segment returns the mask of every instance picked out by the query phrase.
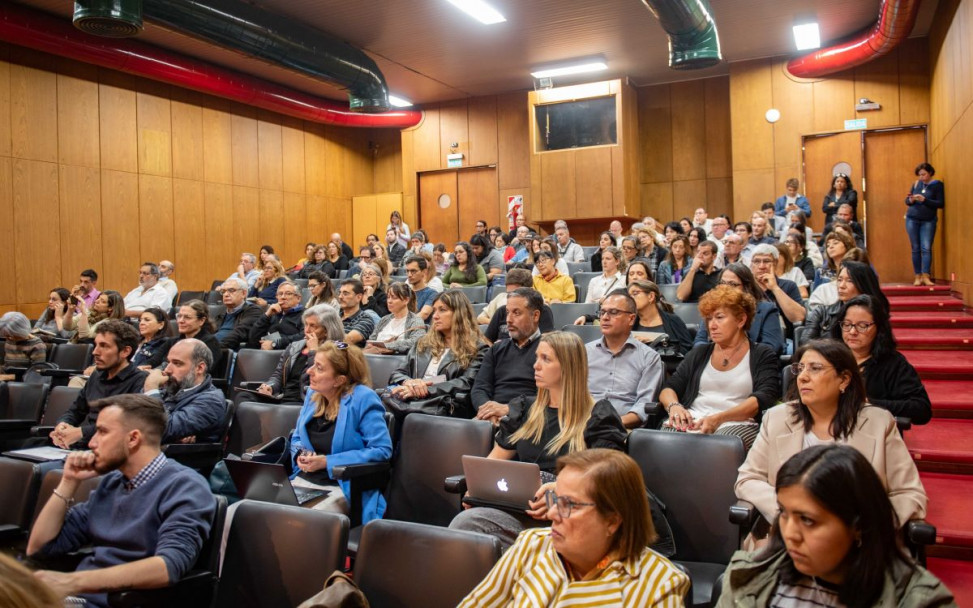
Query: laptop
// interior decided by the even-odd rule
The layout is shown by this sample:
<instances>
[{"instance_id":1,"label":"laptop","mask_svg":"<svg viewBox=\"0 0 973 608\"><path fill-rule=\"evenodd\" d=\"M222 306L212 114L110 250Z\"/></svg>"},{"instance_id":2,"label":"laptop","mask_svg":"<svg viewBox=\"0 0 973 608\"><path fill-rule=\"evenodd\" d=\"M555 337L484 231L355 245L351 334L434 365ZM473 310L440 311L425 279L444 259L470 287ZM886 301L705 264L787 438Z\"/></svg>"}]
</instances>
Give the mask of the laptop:
<instances>
[{"instance_id":1,"label":"laptop","mask_svg":"<svg viewBox=\"0 0 973 608\"><path fill-rule=\"evenodd\" d=\"M522 512L528 508L528 504L534 497L541 485L540 469L537 464L464 455L462 461L470 495L463 501L474 506L489 506Z\"/></svg>"},{"instance_id":2,"label":"laptop","mask_svg":"<svg viewBox=\"0 0 973 608\"><path fill-rule=\"evenodd\" d=\"M246 499L295 506L302 505L312 500L330 494L325 490L317 490L292 486L284 466L280 464L263 463L244 460L226 459L225 464L240 497Z\"/></svg>"}]
</instances>

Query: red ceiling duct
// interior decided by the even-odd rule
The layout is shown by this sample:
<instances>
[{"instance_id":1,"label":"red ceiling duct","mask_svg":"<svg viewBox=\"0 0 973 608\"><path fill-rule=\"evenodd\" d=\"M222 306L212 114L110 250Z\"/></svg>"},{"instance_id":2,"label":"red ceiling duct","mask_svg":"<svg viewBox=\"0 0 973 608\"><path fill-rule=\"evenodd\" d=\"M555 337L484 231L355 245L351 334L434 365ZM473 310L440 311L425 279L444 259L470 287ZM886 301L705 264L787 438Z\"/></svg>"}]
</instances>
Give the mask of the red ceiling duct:
<instances>
[{"instance_id":1,"label":"red ceiling duct","mask_svg":"<svg viewBox=\"0 0 973 608\"><path fill-rule=\"evenodd\" d=\"M877 22L871 27L847 41L819 50L789 61L787 67L788 71L796 77L811 78L821 77L861 65L888 53L908 37L914 26L921 0L882 0Z\"/></svg>"},{"instance_id":2,"label":"red ceiling duct","mask_svg":"<svg viewBox=\"0 0 973 608\"><path fill-rule=\"evenodd\" d=\"M3 2L0 6L0 39L13 44L198 91L300 119L339 126L405 128L418 124L422 115L421 111L408 110L371 114L353 112L344 104L318 97L130 39L111 39L92 36L79 31L68 22L41 12Z\"/></svg>"}]
</instances>

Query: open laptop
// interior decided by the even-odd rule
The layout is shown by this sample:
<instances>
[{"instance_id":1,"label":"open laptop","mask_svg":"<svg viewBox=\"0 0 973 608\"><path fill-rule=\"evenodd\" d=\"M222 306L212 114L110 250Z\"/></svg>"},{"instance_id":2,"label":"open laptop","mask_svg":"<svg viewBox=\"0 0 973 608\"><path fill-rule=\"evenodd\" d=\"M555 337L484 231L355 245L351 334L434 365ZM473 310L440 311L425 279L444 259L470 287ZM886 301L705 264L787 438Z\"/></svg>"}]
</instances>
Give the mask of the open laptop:
<instances>
[{"instance_id":1,"label":"open laptop","mask_svg":"<svg viewBox=\"0 0 973 608\"><path fill-rule=\"evenodd\" d=\"M284 466L280 464L263 463L244 460L226 459L225 463L229 474L240 498L296 506L302 505L310 501L328 494L327 490L316 490L292 486Z\"/></svg>"},{"instance_id":2,"label":"open laptop","mask_svg":"<svg viewBox=\"0 0 973 608\"><path fill-rule=\"evenodd\" d=\"M540 470L537 464L464 455L462 459L464 473L466 477L469 494L463 501L474 506L492 506L521 512L528 508L528 502L533 499L541 484Z\"/></svg>"}]
</instances>

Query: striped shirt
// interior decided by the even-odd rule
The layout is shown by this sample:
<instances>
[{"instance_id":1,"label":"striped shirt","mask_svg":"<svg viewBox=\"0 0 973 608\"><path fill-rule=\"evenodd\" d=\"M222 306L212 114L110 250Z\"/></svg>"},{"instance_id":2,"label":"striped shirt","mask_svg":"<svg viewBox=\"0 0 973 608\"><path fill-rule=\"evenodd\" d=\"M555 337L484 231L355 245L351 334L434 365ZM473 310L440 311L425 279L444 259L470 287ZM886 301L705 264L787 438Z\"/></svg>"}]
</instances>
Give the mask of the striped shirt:
<instances>
[{"instance_id":1,"label":"striped shirt","mask_svg":"<svg viewBox=\"0 0 973 608\"><path fill-rule=\"evenodd\" d=\"M646 547L637 559L611 562L594 580L572 581L550 540L550 528L536 528L523 531L513 546L505 553L487 576L458 606L471 608L533 606L542 606L584 608L602 606L640 607L645 606L684 607L684 596L689 588L689 578L666 559Z\"/></svg>"},{"instance_id":2,"label":"striped shirt","mask_svg":"<svg viewBox=\"0 0 973 608\"><path fill-rule=\"evenodd\" d=\"M839 600L838 592L830 586L812 579L803 579L794 585L779 582L769 605L772 608L840 608L844 606Z\"/></svg>"}]
</instances>

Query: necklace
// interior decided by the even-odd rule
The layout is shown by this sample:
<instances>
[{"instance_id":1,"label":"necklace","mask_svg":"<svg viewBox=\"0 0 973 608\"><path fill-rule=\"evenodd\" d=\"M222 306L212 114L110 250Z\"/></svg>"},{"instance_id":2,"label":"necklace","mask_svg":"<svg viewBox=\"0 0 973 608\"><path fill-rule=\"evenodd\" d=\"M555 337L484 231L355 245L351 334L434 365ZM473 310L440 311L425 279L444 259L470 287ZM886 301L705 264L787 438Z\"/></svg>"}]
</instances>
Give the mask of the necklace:
<instances>
[{"instance_id":1,"label":"necklace","mask_svg":"<svg viewBox=\"0 0 973 608\"><path fill-rule=\"evenodd\" d=\"M715 346L720 349L720 354L723 358L721 363L722 367L726 368L729 364L731 358L738 352L745 342L742 339L737 346L732 350L729 356L726 355L723 347L718 344Z\"/></svg>"}]
</instances>

